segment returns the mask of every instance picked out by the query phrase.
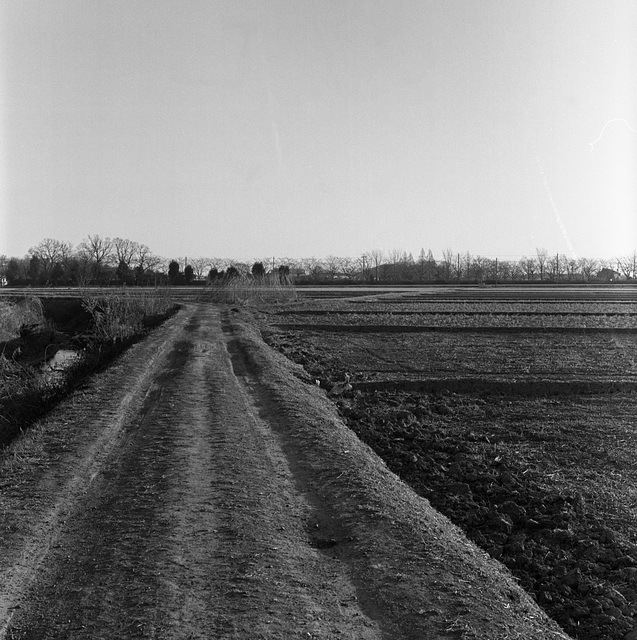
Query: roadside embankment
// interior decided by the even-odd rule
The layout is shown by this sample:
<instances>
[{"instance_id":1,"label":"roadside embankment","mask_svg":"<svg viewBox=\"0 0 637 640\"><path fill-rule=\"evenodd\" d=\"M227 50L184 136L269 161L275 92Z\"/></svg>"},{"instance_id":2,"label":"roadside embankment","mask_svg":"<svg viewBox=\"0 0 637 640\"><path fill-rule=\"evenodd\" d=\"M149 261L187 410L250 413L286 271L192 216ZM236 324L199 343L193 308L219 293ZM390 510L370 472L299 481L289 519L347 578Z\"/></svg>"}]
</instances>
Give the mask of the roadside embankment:
<instances>
[{"instance_id":1,"label":"roadside embankment","mask_svg":"<svg viewBox=\"0 0 637 640\"><path fill-rule=\"evenodd\" d=\"M387 468L384 463L345 426L324 391L313 385L304 369L267 347L250 321L241 319L243 314L229 312L226 316L228 331L232 331L235 356L251 375L264 412L279 415L275 428L293 473L311 493L308 497L323 517L314 533L317 547L347 563L365 608L376 610L387 622L389 633L392 625L400 626L400 637L429 638L449 637L502 639L511 638L540 639L568 637L519 586L505 568L471 543L462 532L415 493Z\"/></svg>"}]
</instances>

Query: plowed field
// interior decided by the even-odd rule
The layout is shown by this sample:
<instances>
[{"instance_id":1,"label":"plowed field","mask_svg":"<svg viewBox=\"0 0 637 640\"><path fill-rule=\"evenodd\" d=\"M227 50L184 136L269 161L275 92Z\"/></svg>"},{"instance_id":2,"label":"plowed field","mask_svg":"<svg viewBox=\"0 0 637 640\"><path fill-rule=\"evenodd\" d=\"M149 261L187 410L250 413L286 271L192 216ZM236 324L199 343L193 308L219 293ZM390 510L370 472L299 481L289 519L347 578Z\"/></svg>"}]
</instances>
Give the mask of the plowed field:
<instances>
[{"instance_id":1,"label":"plowed field","mask_svg":"<svg viewBox=\"0 0 637 640\"><path fill-rule=\"evenodd\" d=\"M463 299L463 291L385 293L375 296L310 300L272 309L261 320L266 341L303 367L326 390L348 371L353 389L336 398L341 417L406 483L459 526L476 544L505 565L550 616L575 638L637 639L637 498L636 433L637 397L637 330L635 290L623 289L613 298L613 291L547 290L520 290L473 290Z\"/></svg>"}]
</instances>

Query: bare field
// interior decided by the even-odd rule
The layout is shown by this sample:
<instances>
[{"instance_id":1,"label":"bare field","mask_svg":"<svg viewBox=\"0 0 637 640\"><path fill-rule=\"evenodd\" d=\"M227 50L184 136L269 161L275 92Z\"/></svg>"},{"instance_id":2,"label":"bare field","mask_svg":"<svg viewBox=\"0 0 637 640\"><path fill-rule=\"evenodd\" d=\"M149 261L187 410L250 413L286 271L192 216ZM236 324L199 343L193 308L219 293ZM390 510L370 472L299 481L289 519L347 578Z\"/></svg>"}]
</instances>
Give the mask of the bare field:
<instances>
[{"instance_id":1,"label":"bare field","mask_svg":"<svg viewBox=\"0 0 637 640\"><path fill-rule=\"evenodd\" d=\"M285 331L280 334L282 340L293 342L295 335L302 335L304 343L312 347L314 353L321 356L324 372L318 362L316 372L321 375L332 375L340 363L353 372L356 382L375 380L388 381L427 377L457 377L469 375L482 377L486 380L504 377L518 380L549 377L553 379L568 380L586 378L628 380L637 375L635 356L637 350L637 336L613 335L575 335L568 333L478 333L469 331L449 333L436 333L333 332L299 328L295 331Z\"/></svg>"},{"instance_id":2,"label":"bare field","mask_svg":"<svg viewBox=\"0 0 637 640\"><path fill-rule=\"evenodd\" d=\"M522 292L485 291L481 298L474 289L463 299L459 291L431 294L427 300L422 292L384 292L375 297L303 299L300 303L271 309L261 329L267 341L298 363L326 389L349 371L353 390L336 399L338 408L352 430L384 459L390 468L465 531L470 538L509 568L525 589L574 638L637 638L637 466L634 462L637 394L635 291L624 289L615 297L612 290L582 291L555 290L552 299L547 291L529 290L527 300Z\"/></svg>"}]
</instances>

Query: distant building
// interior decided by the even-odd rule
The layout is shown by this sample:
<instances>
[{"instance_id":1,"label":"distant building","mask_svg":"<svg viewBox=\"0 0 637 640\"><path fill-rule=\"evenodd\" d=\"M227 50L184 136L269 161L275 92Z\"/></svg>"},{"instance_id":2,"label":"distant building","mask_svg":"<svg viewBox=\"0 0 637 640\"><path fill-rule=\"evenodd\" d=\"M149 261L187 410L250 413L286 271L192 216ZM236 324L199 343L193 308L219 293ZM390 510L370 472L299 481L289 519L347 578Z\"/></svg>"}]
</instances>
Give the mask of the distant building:
<instances>
[{"instance_id":1,"label":"distant building","mask_svg":"<svg viewBox=\"0 0 637 640\"><path fill-rule=\"evenodd\" d=\"M600 281L607 282L613 282L618 280L621 278L621 274L614 270L609 268L602 268L597 274L596 279Z\"/></svg>"}]
</instances>

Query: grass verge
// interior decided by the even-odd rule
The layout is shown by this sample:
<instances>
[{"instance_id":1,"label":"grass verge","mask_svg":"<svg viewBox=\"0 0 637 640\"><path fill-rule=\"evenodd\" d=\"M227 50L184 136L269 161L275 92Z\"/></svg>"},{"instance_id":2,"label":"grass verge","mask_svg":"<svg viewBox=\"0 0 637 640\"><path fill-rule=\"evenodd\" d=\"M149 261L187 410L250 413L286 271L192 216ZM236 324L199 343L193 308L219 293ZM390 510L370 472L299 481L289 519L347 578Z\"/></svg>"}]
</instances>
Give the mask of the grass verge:
<instances>
[{"instance_id":1,"label":"grass verge","mask_svg":"<svg viewBox=\"0 0 637 640\"><path fill-rule=\"evenodd\" d=\"M76 356L64 369L62 373L47 375L38 366L21 362L14 351L14 357L0 356L0 447L6 446L20 433L25 431L82 382L88 376L103 369L128 347L141 339L153 328L172 315L178 308L166 293L161 291L154 294L140 294L121 292L93 295L88 290L82 298L82 305L92 318L89 330L73 338L75 343L83 346ZM13 335L23 333L25 326L45 326L46 322L41 312L42 306L39 300L31 299L13 305L13 309L6 307L3 328L13 328Z\"/></svg>"}]
</instances>

